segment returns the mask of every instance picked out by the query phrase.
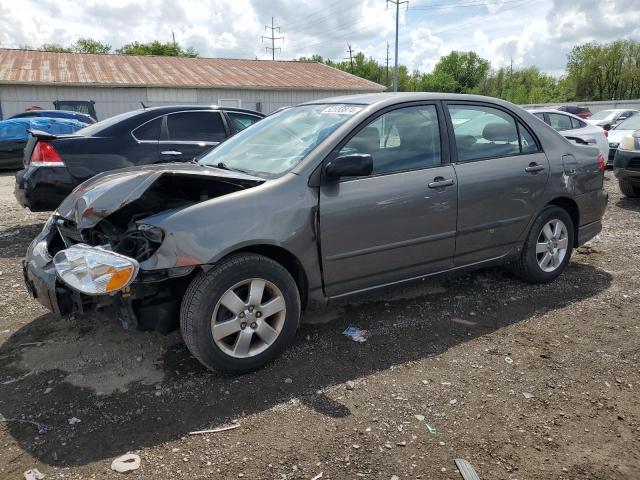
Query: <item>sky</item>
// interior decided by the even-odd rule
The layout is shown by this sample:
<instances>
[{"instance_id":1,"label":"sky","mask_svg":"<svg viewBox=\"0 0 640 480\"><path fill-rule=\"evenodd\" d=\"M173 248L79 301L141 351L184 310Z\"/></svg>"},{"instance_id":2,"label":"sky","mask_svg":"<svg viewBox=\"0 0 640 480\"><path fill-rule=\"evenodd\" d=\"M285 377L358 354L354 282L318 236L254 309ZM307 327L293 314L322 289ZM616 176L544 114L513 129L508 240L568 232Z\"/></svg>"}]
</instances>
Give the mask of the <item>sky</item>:
<instances>
[{"instance_id":1,"label":"sky","mask_svg":"<svg viewBox=\"0 0 640 480\"><path fill-rule=\"evenodd\" d=\"M276 59L288 60L315 54L336 60L348 57L348 44L355 51L361 51L381 62L385 62L388 41L390 64L394 62L395 5L385 5L385 0L114 0L108 2L91 0L0 0L0 48L17 48L25 45L37 47L44 43L72 44L78 37L90 37L117 47L132 41L171 40L172 30L182 47L193 47L204 57L250 58L271 59L271 53L264 49L272 43L260 37L271 34L264 25L270 25L272 16L277 27L275 35L285 39L276 41ZM410 70L430 71L441 56L453 50L466 51L473 50L491 62L493 69L513 63L514 67L535 66L557 77L563 73L568 54L573 45L590 41L607 42L622 38L640 40L640 0L412 0L400 7L399 28L399 62L408 66Z\"/></svg>"}]
</instances>

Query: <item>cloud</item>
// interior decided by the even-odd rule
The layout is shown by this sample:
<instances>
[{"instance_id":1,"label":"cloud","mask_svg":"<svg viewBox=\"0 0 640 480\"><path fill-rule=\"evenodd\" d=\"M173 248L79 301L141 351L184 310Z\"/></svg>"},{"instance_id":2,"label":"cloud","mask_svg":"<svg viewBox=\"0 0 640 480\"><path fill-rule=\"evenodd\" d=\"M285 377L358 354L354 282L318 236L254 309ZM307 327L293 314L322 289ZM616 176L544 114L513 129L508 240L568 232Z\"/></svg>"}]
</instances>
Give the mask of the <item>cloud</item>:
<instances>
[{"instance_id":1,"label":"cloud","mask_svg":"<svg viewBox=\"0 0 640 480\"><path fill-rule=\"evenodd\" d=\"M36 47L44 43L72 44L80 36L95 38L116 48L133 41L170 41L172 30L183 47L194 46L203 57L270 58L271 54L264 49L269 43L260 40L273 15L281 30L276 35L285 37L275 45L282 48L275 58L288 59L318 54L338 61L345 57L347 44L382 62L389 42L392 64L395 32L395 9L386 7L384 0L299 0L294 3L288 0L216 0L214 7L209 0L90 0L79 2L74 0L0 0L0 46L14 48L25 44ZM498 67L506 65L513 59L515 66L536 65L547 71L560 73L565 66L567 54L575 44L590 41L608 42L618 38L640 39L640 11L635 0L543 0L532 2L525 0L453 0L447 4L412 0L409 10L400 10L400 62L412 69L431 70L439 58L452 50L475 51Z\"/></svg>"}]
</instances>

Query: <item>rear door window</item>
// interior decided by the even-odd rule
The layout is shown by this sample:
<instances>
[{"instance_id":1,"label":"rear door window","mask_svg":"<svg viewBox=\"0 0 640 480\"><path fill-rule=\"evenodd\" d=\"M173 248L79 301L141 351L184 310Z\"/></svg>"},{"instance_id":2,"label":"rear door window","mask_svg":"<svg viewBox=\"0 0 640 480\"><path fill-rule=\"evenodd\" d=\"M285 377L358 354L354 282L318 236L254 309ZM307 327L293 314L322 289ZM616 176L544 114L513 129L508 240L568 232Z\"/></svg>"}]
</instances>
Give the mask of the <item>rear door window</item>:
<instances>
[{"instance_id":1,"label":"rear door window","mask_svg":"<svg viewBox=\"0 0 640 480\"><path fill-rule=\"evenodd\" d=\"M520 142L515 120L511 115L499 109L482 105L448 105L450 116L472 118L466 122L453 126L458 159L461 162L516 155L521 153ZM462 112L466 110L470 112Z\"/></svg>"},{"instance_id":2,"label":"rear door window","mask_svg":"<svg viewBox=\"0 0 640 480\"><path fill-rule=\"evenodd\" d=\"M548 115L551 127L558 131L570 130L570 129L574 128L572 125L571 117L565 115L553 113L548 113Z\"/></svg>"},{"instance_id":3,"label":"rear door window","mask_svg":"<svg viewBox=\"0 0 640 480\"><path fill-rule=\"evenodd\" d=\"M137 128L132 132L135 138L140 141L158 141L160 137L162 121L163 117L159 117L155 119L150 121L143 124Z\"/></svg>"},{"instance_id":4,"label":"rear door window","mask_svg":"<svg viewBox=\"0 0 640 480\"><path fill-rule=\"evenodd\" d=\"M167 115L167 133L169 141L180 142L221 142L226 138L226 134L220 113L214 112L200 111L202 112L183 112Z\"/></svg>"},{"instance_id":5,"label":"rear door window","mask_svg":"<svg viewBox=\"0 0 640 480\"><path fill-rule=\"evenodd\" d=\"M252 125L261 119L254 115L246 114L238 112L233 112L227 111L226 113L231 122L233 128L236 133Z\"/></svg>"}]
</instances>

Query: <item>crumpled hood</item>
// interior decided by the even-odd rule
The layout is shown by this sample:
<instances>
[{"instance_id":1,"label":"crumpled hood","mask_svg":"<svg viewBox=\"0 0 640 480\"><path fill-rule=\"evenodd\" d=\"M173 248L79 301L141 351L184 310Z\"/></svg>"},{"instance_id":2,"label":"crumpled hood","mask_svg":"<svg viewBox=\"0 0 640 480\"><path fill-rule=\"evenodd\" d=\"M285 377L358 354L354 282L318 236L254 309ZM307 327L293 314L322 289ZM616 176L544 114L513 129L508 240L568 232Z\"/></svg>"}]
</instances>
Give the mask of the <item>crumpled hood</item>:
<instances>
[{"instance_id":1,"label":"crumpled hood","mask_svg":"<svg viewBox=\"0 0 640 480\"><path fill-rule=\"evenodd\" d=\"M247 174L194 164L172 163L129 168L102 173L86 181L74 189L58 207L56 214L74 222L78 229L91 228L107 216L139 198L163 175L190 175L246 185L254 185L264 182L264 179Z\"/></svg>"}]
</instances>

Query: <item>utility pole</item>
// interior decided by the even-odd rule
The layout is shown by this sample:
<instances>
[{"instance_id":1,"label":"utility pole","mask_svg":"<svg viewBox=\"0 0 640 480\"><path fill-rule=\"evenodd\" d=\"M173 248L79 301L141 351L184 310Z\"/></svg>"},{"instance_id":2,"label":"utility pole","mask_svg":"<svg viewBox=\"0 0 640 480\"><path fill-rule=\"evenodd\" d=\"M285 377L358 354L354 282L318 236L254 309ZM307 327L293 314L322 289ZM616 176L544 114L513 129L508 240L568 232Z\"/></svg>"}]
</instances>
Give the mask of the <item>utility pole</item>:
<instances>
[{"instance_id":1,"label":"utility pole","mask_svg":"<svg viewBox=\"0 0 640 480\"><path fill-rule=\"evenodd\" d=\"M284 36L276 37L275 34L276 29L280 35L280 27L274 27L274 17L272 17L272 21L271 26L265 26L265 33L269 28L271 35L269 36L263 36L260 38L264 41L266 39L271 40L272 46L270 47L265 47L265 50L268 52L270 49L272 53L272 61L276 60L275 59L275 50L281 51L281 47L275 48L275 40L284 40Z\"/></svg>"},{"instance_id":2,"label":"utility pole","mask_svg":"<svg viewBox=\"0 0 640 480\"><path fill-rule=\"evenodd\" d=\"M385 86L388 87L389 87L389 44L387 41L387 45L386 64L386 73Z\"/></svg>"},{"instance_id":3,"label":"utility pole","mask_svg":"<svg viewBox=\"0 0 640 480\"><path fill-rule=\"evenodd\" d=\"M176 46L175 34L172 28L172 36L174 49Z\"/></svg>"},{"instance_id":4,"label":"utility pole","mask_svg":"<svg viewBox=\"0 0 640 480\"><path fill-rule=\"evenodd\" d=\"M401 0L387 0L387 5L390 3L396 5L396 20L395 43L395 56L394 79L394 92L397 92L398 88L398 41L399 19L399 8L401 4L406 4L408 9L409 0L399 1Z\"/></svg>"},{"instance_id":5,"label":"utility pole","mask_svg":"<svg viewBox=\"0 0 640 480\"><path fill-rule=\"evenodd\" d=\"M347 43L348 47L349 58L345 57L344 60L349 59L350 61L350 71L352 75L354 72L353 65L353 61L352 48L349 43L348 45Z\"/></svg>"}]
</instances>

